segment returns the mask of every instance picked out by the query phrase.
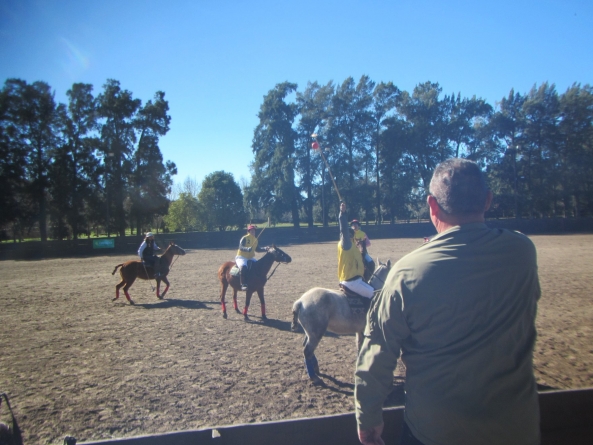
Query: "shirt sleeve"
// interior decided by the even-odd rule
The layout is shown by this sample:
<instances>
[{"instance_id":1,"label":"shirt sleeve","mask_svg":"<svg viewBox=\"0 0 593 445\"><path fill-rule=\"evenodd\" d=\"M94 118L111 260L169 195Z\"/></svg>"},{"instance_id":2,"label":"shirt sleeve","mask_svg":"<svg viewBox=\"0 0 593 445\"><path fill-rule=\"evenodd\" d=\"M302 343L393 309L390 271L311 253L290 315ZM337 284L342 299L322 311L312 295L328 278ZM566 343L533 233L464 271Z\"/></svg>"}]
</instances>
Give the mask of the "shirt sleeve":
<instances>
[{"instance_id":1,"label":"shirt sleeve","mask_svg":"<svg viewBox=\"0 0 593 445\"><path fill-rule=\"evenodd\" d=\"M383 291L370 309L364 334L364 341L357 360L355 376L355 400L356 418L360 429L369 429L382 423L383 404L392 387L393 381L393 375L400 353L401 341L409 335L409 330L402 311L402 300L399 293Z\"/></svg>"}]
</instances>

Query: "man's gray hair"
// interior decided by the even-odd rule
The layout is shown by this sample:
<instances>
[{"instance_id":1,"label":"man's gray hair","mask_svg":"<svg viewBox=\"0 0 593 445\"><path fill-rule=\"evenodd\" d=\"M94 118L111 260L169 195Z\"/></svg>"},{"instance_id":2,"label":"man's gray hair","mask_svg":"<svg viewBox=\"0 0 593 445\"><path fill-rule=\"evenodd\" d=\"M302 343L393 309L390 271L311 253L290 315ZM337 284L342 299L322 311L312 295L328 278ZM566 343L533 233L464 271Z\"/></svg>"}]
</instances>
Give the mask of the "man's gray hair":
<instances>
[{"instance_id":1,"label":"man's gray hair","mask_svg":"<svg viewBox=\"0 0 593 445\"><path fill-rule=\"evenodd\" d=\"M434 171L429 188L430 193L436 200L442 210L451 215L469 215L483 213L488 192L488 188L485 179L484 175L479 166L474 162L466 159L456 158L451 158L439 164Z\"/></svg>"}]
</instances>

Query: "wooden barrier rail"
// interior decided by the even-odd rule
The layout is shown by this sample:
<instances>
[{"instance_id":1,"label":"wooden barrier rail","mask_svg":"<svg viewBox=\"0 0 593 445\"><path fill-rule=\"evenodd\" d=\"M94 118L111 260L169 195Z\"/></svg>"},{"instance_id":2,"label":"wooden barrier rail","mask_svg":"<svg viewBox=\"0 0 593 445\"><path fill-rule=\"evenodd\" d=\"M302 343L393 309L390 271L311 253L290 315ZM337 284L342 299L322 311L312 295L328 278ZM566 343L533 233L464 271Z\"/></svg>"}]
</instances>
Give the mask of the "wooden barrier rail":
<instances>
[{"instance_id":1,"label":"wooden barrier rail","mask_svg":"<svg viewBox=\"0 0 593 445\"><path fill-rule=\"evenodd\" d=\"M211 428L94 442L84 442L85 445L263 445L325 445L329 444L352 445L359 445L356 428L354 413L347 414L272 422L247 424ZM593 388L586 389L539 392L541 417L542 445L593 445ZM384 409L384 419L386 427L383 436L386 445L398 445L403 421L403 407Z\"/></svg>"}]
</instances>

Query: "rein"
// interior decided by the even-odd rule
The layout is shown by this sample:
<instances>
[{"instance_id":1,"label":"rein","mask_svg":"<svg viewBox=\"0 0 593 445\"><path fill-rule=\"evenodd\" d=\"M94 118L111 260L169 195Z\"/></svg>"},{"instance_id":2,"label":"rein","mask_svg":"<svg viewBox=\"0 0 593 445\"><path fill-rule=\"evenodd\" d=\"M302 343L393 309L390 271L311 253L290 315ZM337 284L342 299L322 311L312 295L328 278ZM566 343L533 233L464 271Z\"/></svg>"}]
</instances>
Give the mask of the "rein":
<instances>
[{"instance_id":1,"label":"rein","mask_svg":"<svg viewBox=\"0 0 593 445\"><path fill-rule=\"evenodd\" d=\"M266 278L266 281L268 281L273 275L280 264L285 264L283 263L278 262L277 264L270 275Z\"/></svg>"},{"instance_id":2,"label":"rein","mask_svg":"<svg viewBox=\"0 0 593 445\"><path fill-rule=\"evenodd\" d=\"M179 257L179 255L174 255L174 258L171 263L169 267L169 272L170 272L172 268L174 263L176 262Z\"/></svg>"}]
</instances>

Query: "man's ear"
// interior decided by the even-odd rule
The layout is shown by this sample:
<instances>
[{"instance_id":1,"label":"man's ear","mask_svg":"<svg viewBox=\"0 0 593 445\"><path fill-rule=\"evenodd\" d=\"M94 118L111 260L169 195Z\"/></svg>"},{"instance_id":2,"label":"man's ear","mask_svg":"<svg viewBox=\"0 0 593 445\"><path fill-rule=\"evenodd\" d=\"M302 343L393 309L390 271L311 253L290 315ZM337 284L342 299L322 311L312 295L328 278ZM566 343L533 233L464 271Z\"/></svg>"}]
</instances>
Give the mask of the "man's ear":
<instances>
[{"instance_id":1,"label":"man's ear","mask_svg":"<svg viewBox=\"0 0 593 445\"><path fill-rule=\"evenodd\" d=\"M438 216L440 212L440 208L437 202L435 197L431 195L428 195L427 199L427 203L429 207L430 216L431 215Z\"/></svg>"}]
</instances>

